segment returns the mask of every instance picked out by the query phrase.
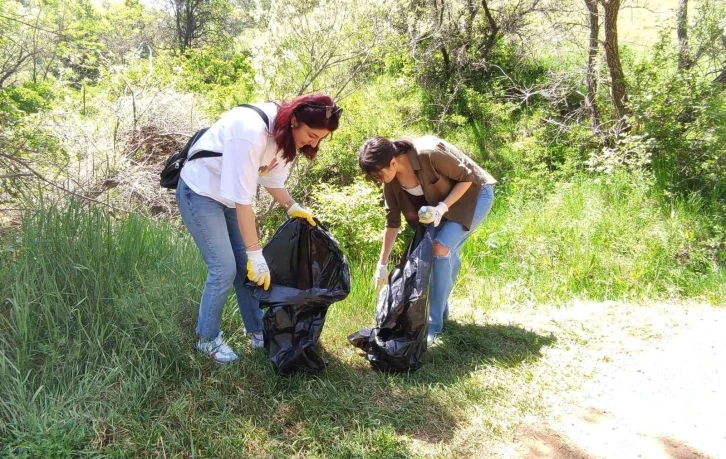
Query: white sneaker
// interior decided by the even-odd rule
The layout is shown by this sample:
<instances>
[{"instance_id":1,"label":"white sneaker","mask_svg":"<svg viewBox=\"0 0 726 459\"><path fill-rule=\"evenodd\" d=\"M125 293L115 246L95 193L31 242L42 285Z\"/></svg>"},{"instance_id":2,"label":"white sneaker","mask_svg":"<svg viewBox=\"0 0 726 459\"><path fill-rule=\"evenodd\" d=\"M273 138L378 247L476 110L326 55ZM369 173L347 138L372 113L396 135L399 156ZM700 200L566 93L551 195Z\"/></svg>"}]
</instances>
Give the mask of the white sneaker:
<instances>
[{"instance_id":1,"label":"white sneaker","mask_svg":"<svg viewBox=\"0 0 726 459\"><path fill-rule=\"evenodd\" d=\"M264 339L262 331L257 333L252 333L251 336L251 345L252 349L263 349L264 347Z\"/></svg>"},{"instance_id":2,"label":"white sneaker","mask_svg":"<svg viewBox=\"0 0 726 459\"><path fill-rule=\"evenodd\" d=\"M206 354L217 363L222 364L230 363L238 360L238 356L222 338L222 333L221 331L215 339L210 340L200 337L196 344L196 349Z\"/></svg>"},{"instance_id":3,"label":"white sneaker","mask_svg":"<svg viewBox=\"0 0 726 459\"><path fill-rule=\"evenodd\" d=\"M434 335L428 335L427 338L427 348L432 348L437 346L441 341L438 333Z\"/></svg>"}]
</instances>

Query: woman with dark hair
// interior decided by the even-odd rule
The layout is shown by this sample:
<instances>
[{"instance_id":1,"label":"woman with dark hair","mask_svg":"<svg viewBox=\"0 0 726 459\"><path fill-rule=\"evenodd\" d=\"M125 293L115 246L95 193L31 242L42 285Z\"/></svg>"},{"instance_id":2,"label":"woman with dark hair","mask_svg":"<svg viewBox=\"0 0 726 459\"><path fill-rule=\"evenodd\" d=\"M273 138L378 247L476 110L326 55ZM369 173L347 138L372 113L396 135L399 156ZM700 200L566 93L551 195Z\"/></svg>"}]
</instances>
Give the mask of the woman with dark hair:
<instances>
[{"instance_id":1,"label":"woman with dark hair","mask_svg":"<svg viewBox=\"0 0 726 459\"><path fill-rule=\"evenodd\" d=\"M251 334L251 344L254 349L263 347L262 330L262 311L244 286L245 276L265 289L269 288L270 274L258 237L255 215L251 205L258 185L262 185L292 218L304 218L314 227L315 222L311 213L294 201L284 186L292 162L299 152L309 159L316 157L320 141L337 129L342 111L328 94L309 94L278 105L272 102L256 104L254 108L242 106L231 109L209 128L190 149L189 156L201 151L223 153L215 157L201 157L184 164L175 195L182 219L207 263L208 273L201 300L196 331L199 337L195 347L222 365L237 360L237 355L223 339L220 329L222 310L233 285L246 333Z\"/></svg>"},{"instance_id":2,"label":"woman with dark hair","mask_svg":"<svg viewBox=\"0 0 726 459\"><path fill-rule=\"evenodd\" d=\"M402 213L409 225L432 223L435 227L433 251L434 257L429 292L429 317L428 340L430 345L441 331L449 309L448 300L460 268L459 252L465 241L482 222L489 212L493 204L495 179L471 159L451 144L435 136L425 136L415 139L390 140L381 136L368 139L359 150L359 166L371 179L382 183L386 210L386 228L384 232L382 248L374 280L377 291L387 282L387 262L400 226Z\"/></svg>"}]
</instances>

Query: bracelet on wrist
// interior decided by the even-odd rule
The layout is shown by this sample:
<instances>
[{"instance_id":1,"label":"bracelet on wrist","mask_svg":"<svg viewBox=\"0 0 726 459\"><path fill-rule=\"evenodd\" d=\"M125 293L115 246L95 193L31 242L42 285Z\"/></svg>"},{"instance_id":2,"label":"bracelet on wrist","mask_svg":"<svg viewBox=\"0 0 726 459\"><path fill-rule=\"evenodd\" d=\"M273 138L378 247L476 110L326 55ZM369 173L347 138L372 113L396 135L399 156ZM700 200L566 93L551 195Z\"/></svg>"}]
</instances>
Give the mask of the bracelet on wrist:
<instances>
[{"instance_id":1,"label":"bracelet on wrist","mask_svg":"<svg viewBox=\"0 0 726 459\"><path fill-rule=\"evenodd\" d=\"M282 205L282 206L286 211L290 209L295 203L294 199L290 198L288 201L283 204Z\"/></svg>"}]
</instances>

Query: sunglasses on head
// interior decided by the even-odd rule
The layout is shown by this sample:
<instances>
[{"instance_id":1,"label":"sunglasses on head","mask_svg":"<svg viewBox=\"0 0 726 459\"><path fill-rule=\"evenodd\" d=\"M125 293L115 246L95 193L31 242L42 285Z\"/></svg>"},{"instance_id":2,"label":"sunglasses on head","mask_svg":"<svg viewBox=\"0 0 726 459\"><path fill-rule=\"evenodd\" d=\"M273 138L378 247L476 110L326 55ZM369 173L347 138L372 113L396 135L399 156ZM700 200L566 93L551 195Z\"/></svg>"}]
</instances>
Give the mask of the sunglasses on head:
<instances>
[{"instance_id":1,"label":"sunglasses on head","mask_svg":"<svg viewBox=\"0 0 726 459\"><path fill-rule=\"evenodd\" d=\"M338 106L334 104L329 106L325 105L310 103L305 103L298 108L301 109L305 107L309 107L315 109L320 109L325 110L326 119L330 119L334 115L338 116L343 113L343 108Z\"/></svg>"}]
</instances>

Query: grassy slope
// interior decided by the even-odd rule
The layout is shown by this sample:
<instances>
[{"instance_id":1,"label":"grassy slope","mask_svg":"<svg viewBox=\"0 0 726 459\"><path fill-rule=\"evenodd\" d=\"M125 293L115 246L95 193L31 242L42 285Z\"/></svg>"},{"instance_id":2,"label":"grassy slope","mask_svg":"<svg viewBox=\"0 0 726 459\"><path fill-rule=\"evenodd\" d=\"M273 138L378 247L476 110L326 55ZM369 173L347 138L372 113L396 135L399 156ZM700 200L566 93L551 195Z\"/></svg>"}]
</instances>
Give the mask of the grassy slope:
<instances>
[{"instance_id":1,"label":"grassy slope","mask_svg":"<svg viewBox=\"0 0 726 459\"><path fill-rule=\"evenodd\" d=\"M423 368L415 374L392 376L375 373L346 341L346 335L372 321L373 294L368 287L371 262L353 266L353 290L349 298L331 308L322 341L330 366L319 378L277 378L262 353L253 354L241 332L237 310L230 303L222 326L242 356L241 363L219 369L192 351L193 326L205 268L186 234L171 226L132 218L115 222L100 212L85 213L76 208L37 214L28 220L12 258L4 251L1 301L0 436L4 455L64 457L70 454L231 457L243 453L250 457L405 457L428 453L456 457L511 437L526 417L540 414L548 391L579 386L586 374L584 367L573 367L567 352L588 344L570 331L532 330L513 324L488 321L487 308L530 307L543 302L561 304L579 296L617 299L647 296L724 298L723 275L707 266L682 264L672 256L676 245L689 241L683 230L698 231L699 220L688 206L674 206L673 213L662 212L634 180L608 183L585 182L559 185L542 201L499 203L490 220L464 252L464 273L454 306L457 321L449 324L443 344L428 354Z\"/></svg>"},{"instance_id":2,"label":"grassy slope","mask_svg":"<svg viewBox=\"0 0 726 459\"><path fill-rule=\"evenodd\" d=\"M310 378L277 378L263 355L250 350L232 303L225 312L223 328L242 358L239 364L219 369L192 351L194 321L205 268L188 237L179 228L132 218L114 222L100 213L85 214L75 209L38 215L27 221L20 241L5 242L15 248L0 255L0 307L0 456L65 457L72 455L183 457L404 457L426 454L465 458L497 441L511 439L520 423L543 410L547 393L575 388L588 376L588 366L572 358L599 335L583 333L578 325L529 329L515 323L491 321L488 309L533 308L545 304L561 305L576 298L609 299L674 298L693 297L722 303L726 289L712 253L697 243L708 230L708 222L698 215L699 202L674 202L664 209L637 178L615 177L606 182L586 180L554 185L546 197L526 202L500 197L490 218L465 249L461 282L457 285L454 317L442 345L428 353L423 369L412 375L389 376L373 372L345 339L348 334L372 320L373 294L367 287L373 260L363 260L352 271L354 289L349 298L331 308L322 341L330 366L322 376ZM632 33L649 31L626 11L621 17L622 42L640 42Z\"/></svg>"}]
</instances>

